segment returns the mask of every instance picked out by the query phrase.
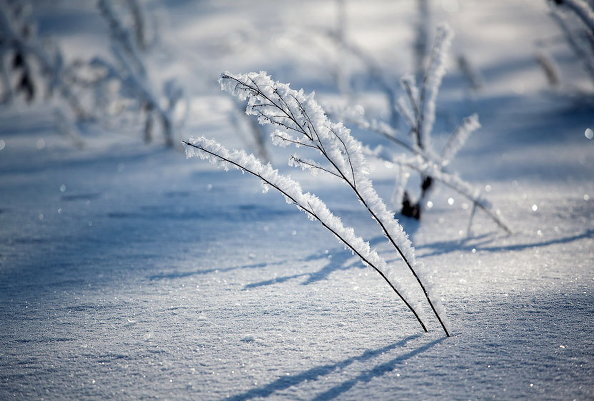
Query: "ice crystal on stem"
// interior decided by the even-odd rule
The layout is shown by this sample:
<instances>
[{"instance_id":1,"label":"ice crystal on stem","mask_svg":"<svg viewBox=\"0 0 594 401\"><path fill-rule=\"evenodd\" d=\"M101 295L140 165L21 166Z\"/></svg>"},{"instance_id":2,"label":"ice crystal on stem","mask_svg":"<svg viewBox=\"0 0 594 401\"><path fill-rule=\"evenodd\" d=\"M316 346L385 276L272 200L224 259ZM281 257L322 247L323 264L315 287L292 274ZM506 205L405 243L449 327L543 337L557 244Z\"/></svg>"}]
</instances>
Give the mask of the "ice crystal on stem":
<instances>
[{"instance_id":1,"label":"ice crystal on stem","mask_svg":"<svg viewBox=\"0 0 594 401\"><path fill-rule=\"evenodd\" d=\"M402 227L394 218L373 187L369 175L361 143L353 138L349 129L342 124L330 121L314 98L314 94L309 94L291 89L289 85L273 81L265 72L234 75L229 73L222 74L220 81L222 89L228 91L242 100L247 100L246 113L257 117L260 124L271 124L279 129L273 133L274 144L279 145L292 145L313 151L324 160L324 165L294 154L289 163L309 170L327 173L337 178L350 188L397 253L401 257L421 288L426 299L445 333L450 336L440 312L441 307L429 293L427 286L419 275L412 245ZM223 167L236 167L255 175L277 190L329 230L341 241L381 275L415 315L420 324L426 328L413 306L407 301L407 297L396 278L383 270L386 265L374 256L370 261L367 256L368 243L362 248L352 228L344 228L340 222L316 196L303 193L297 183L280 175L270 165L265 166L254 157L239 151L229 151L217 143L200 137L185 143L201 156L215 162Z\"/></svg>"}]
</instances>

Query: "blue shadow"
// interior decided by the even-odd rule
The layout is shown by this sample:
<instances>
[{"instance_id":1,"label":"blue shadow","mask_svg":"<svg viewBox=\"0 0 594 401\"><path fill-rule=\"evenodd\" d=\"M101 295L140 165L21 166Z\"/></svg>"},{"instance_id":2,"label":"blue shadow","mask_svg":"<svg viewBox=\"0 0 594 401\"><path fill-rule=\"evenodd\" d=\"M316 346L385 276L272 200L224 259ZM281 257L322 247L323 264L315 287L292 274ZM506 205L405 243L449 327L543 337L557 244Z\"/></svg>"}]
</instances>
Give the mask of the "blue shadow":
<instances>
[{"instance_id":1,"label":"blue shadow","mask_svg":"<svg viewBox=\"0 0 594 401\"><path fill-rule=\"evenodd\" d=\"M268 397L279 391L295 386L308 381L317 380L338 370L343 369L356 362L363 362L376 357L382 354L404 346L409 342L422 336L417 334L406 337L402 340L384 347L372 350L367 350L360 355L345 359L335 363L318 366L293 375L282 376L272 382L261 387L251 389L245 392L224 399L224 401L237 401ZM439 339L396 358L389 362L377 366L371 370L363 373L354 379L343 383L331 389L317 397L315 399L326 400L331 399L346 391L358 381L362 381L360 378L364 379L383 375L390 370L396 365L413 356L430 348L444 339ZM352 385L349 384L354 381Z\"/></svg>"}]
</instances>

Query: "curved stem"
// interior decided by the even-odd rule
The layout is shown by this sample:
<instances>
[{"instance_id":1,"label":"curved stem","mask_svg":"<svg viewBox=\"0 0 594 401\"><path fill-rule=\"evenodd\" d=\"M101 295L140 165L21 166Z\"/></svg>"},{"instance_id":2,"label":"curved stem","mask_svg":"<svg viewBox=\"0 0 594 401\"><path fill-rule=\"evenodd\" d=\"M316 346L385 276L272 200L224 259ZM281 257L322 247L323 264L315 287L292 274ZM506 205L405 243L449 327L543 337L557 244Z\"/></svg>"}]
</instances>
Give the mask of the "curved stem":
<instances>
[{"instance_id":1,"label":"curved stem","mask_svg":"<svg viewBox=\"0 0 594 401\"><path fill-rule=\"evenodd\" d=\"M311 210L298 203L295 199L273 183L256 173L235 162L203 148L183 140L182 142L187 145L193 147L220 159L233 165L262 180L268 185L275 189L285 196L291 201L303 209L307 213L318 221L333 234L346 246L350 249L366 264L373 268L388 284L396 294L413 314L425 332L429 332L418 314L410 304L395 287L381 270L369 261L366 257L361 254L347 241L343 238L334 230L326 224Z\"/></svg>"},{"instance_id":2,"label":"curved stem","mask_svg":"<svg viewBox=\"0 0 594 401\"><path fill-rule=\"evenodd\" d=\"M370 208L357 188L355 184L355 176L353 170L353 181L351 182L344 173L326 151L321 140L315 131L315 126L312 125L317 138L317 143L320 145L315 145L322 154L332 165L340 175L343 180L352 188L358 198L378 223L384 233L405 263L422 289L424 295L445 333L449 337L450 335L444 323L438 313L430 298L427 290L412 266L383 223L378 217ZM227 79L231 79L235 81L269 101L272 105L283 112L310 140L314 141L314 137L309 136L313 133L310 131L309 135L290 110L288 112L266 96L260 89L255 81L251 80L255 88L248 85L235 78L224 74L222 78ZM405 303L404 299L395 289L388 279L382 273L382 276L396 292ZM343 145L351 167L350 156L343 141ZM310 121L306 112L303 108L299 111ZM409 306L421 324L423 324L413 309ZM342 142L341 138L333 132L334 135ZM317 216L308 211L316 220ZM379 272L374 266L370 265L371 266Z\"/></svg>"},{"instance_id":3,"label":"curved stem","mask_svg":"<svg viewBox=\"0 0 594 401\"><path fill-rule=\"evenodd\" d=\"M385 235L403 260L421 288L426 299L447 337L451 336L429 296L427 289L414 269L410 261L406 257L384 224L374 211L370 208L354 183L350 182L346 176L342 171L329 156L321 145L320 151L339 173L344 181L348 184L355 193L358 199L364 206L372 216L374 220L378 223Z\"/></svg>"}]
</instances>

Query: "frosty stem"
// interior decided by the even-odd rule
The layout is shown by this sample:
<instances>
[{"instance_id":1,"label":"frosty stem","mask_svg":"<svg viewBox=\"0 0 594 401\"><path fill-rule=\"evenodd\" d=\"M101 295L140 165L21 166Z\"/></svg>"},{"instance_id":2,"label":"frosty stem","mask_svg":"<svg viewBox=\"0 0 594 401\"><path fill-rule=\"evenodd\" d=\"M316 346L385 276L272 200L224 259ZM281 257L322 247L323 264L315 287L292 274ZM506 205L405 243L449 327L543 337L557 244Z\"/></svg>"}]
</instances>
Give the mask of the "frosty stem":
<instances>
[{"instance_id":1,"label":"frosty stem","mask_svg":"<svg viewBox=\"0 0 594 401\"><path fill-rule=\"evenodd\" d=\"M346 246L352 251L366 264L373 268L388 284L400 299L404 302L407 307L413 314L425 332L428 331L425 325L418 314L410 304L395 287L390 281L385 274L368 259L363 255L344 238L337 232L320 218L312 208L298 202L294 197L272 182L256 172L251 170L245 166L201 146L185 141L181 141L186 145L197 149L230 164L260 179L268 185L278 191L293 203L297 205L309 215L318 221L341 241Z\"/></svg>"},{"instance_id":2,"label":"frosty stem","mask_svg":"<svg viewBox=\"0 0 594 401\"><path fill-rule=\"evenodd\" d=\"M153 85L149 77L141 50L146 47L145 28L137 25L142 21L139 5L135 1L129 0L128 4L131 9L136 24L134 32L125 25L123 19L117 12L112 0L99 0L98 7L103 17L109 26L112 43L112 51L120 67L121 73L116 68L108 67L113 71L121 83L134 93L137 100L142 106L145 112L144 138L146 142L152 141L153 127L153 117L160 121L166 147L174 147L174 130L172 113L176 103L179 99L167 95L169 103L168 107L164 107L161 103L159 94L154 90ZM106 61L98 60L105 65L110 65Z\"/></svg>"},{"instance_id":3,"label":"frosty stem","mask_svg":"<svg viewBox=\"0 0 594 401\"><path fill-rule=\"evenodd\" d=\"M478 207L480 209L488 216L503 230L508 234L512 234L511 230L488 206L465 191L461 190L457 185L442 177L438 174L432 174L431 177L457 192L469 200L473 203L473 211L471 212L471 216L474 216L474 209ZM423 169L418 167L413 164L407 163L402 163L408 167L423 173Z\"/></svg>"},{"instance_id":4,"label":"frosty stem","mask_svg":"<svg viewBox=\"0 0 594 401\"><path fill-rule=\"evenodd\" d=\"M356 196L380 227L383 233L403 260L421 288L426 299L445 333L449 338L450 334L433 303L425 286L415 270L412 263L402 250L386 225L384 218L371 207L366 196L362 194L357 182L358 173L353 166L351 150L356 147L351 142L348 147L345 141L349 138L342 138L324 117L321 121L313 122L302 102L293 94L287 95L296 103L297 109L295 113L284 98L274 86L272 92L277 99L273 99L263 91L255 80L249 77L244 81L227 74L223 74L220 80L229 80L235 83L235 91L239 90L249 93L246 97L259 99L261 103L252 103L248 107L252 113L259 116L260 122L274 124L298 133L304 136L302 141L286 138L279 136L280 140L312 148L318 150L331 165L333 174L343 180L354 192ZM327 127L330 139L322 137L318 131ZM306 163L305 167L318 169L327 172L328 170L311 163ZM324 141L330 141L331 150L326 149ZM282 115L272 114L266 107L271 108ZM335 155L337 150L341 156ZM301 119L296 117L297 112ZM264 106L264 111L259 109ZM346 167L349 171L345 172Z\"/></svg>"},{"instance_id":5,"label":"frosty stem","mask_svg":"<svg viewBox=\"0 0 594 401\"><path fill-rule=\"evenodd\" d=\"M419 172L424 176L429 176L433 179L440 182L466 198L473 203L473 207L477 207L483 211L488 217L492 219L495 224L508 234L512 234L512 230L502 221L500 217L496 215L490 207L467 191L464 190L450 180L444 177L455 177L445 171L440 167L438 171L434 171L433 174L429 174L426 169L414 163L398 162L398 160L395 164L404 165ZM431 163L426 154L420 150L418 151L414 150L414 148L407 144L406 148L410 150L415 154L423 159L426 163ZM389 163L394 163L393 161L379 155L373 155L375 157ZM381 134L388 138L392 138L392 136L386 133L374 130L370 128L368 129ZM462 180L456 177L458 181L462 182Z\"/></svg>"}]
</instances>

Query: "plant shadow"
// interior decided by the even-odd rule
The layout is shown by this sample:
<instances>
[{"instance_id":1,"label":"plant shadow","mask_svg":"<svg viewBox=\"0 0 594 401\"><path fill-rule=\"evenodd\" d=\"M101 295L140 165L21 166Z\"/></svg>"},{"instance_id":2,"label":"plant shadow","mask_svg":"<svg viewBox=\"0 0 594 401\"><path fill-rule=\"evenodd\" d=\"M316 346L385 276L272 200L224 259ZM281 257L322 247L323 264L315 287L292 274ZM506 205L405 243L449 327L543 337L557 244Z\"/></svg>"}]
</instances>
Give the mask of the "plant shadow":
<instances>
[{"instance_id":1,"label":"plant shadow","mask_svg":"<svg viewBox=\"0 0 594 401\"><path fill-rule=\"evenodd\" d=\"M309 381L315 381L335 372L344 369L356 362L365 362L386 353L405 346L409 342L420 338L421 334L415 334L387 346L371 350L367 350L360 355L348 358L337 362L319 366L291 375L281 377L265 385L222 399L226 401L236 401L270 397L275 393ZM316 396L313 400L331 400L346 392L359 382L368 382L374 378L379 377L393 370L400 364L442 342L446 337L442 337L396 357L387 362L382 363L368 370L363 371L355 377L345 381Z\"/></svg>"},{"instance_id":2,"label":"plant shadow","mask_svg":"<svg viewBox=\"0 0 594 401\"><path fill-rule=\"evenodd\" d=\"M147 277L150 280L175 279L183 278L187 277L203 275L214 273L221 273L244 269L252 269L265 268L274 265L279 265L285 262L263 262L261 263L249 264L243 265L226 267L222 268L213 268L193 271L185 272L179 272L161 273L152 275Z\"/></svg>"},{"instance_id":3,"label":"plant shadow","mask_svg":"<svg viewBox=\"0 0 594 401\"><path fill-rule=\"evenodd\" d=\"M300 260L306 262L321 260L326 260L327 262L322 268L314 272L296 274L283 276L248 284L244 286L244 290L270 285L282 283L293 279L302 278L306 278L300 285L307 285L328 279L331 273L338 271L344 271L356 268L364 269L365 265L361 263L360 258L355 258L350 250L341 248L334 248L331 253L324 252L313 254ZM398 215L399 223L402 224L405 230L412 238L417 231L420 225L419 220ZM370 239L369 244L372 248L380 245L386 241L385 236L381 235ZM386 259L386 262L391 263L399 258L394 259Z\"/></svg>"},{"instance_id":4,"label":"plant shadow","mask_svg":"<svg viewBox=\"0 0 594 401\"><path fill-rule=\"evenodd\" d=\"M314 397L311 401L325 401L334 399L346 392L359 383L366 383L375 378L380 377L394 370L399 365L411 358L421 353L426 351L445 340L447 337L442 337L421 346L411 351L398 356L388 361L378 365L369 370L364 371L355 377L345 381Z\"/></svg>"},{"instance_id":5,"label":"plant shadow","mask_svg":"<svg viewBox=\"0 0 594 401\"><path fill-rule=\"evenodd\" d=\"M322 260L326 262L319 270L312 272L292 274L248 284L243 287L243 290L247 290L265 286L283 283L294 279L305 278L301 285L309 285L320 281L327 280L332 273L336 271L345 271L356 268L361 269L365 268L361 261L352 254L350 250L338 247L327 251L319 252L297 260L299 262L312 262ZM245 269L263 269L271 266L284 264L287 261L279 261L275 262L265 262L235 266L211 268L207 269L183 272L174 272L154 274L147 277L149 280L178 279L215 273L222 273ZM419 225L417 220L405 218L404 220L407 225L406 231L415 233ZM370 247L376 247L385 242L385 237L380 235L369 240ZM387 257L386 262L392 263L400 258L388 259Z\"/></svg>"},{"instance_id":6,"label":"plant shadow","mask_svg":"<svg viewBox=\"0 0 594 401\"><path fill-rule=\"evenodd\" d=\"M354 257L350 250L340 248L336 248L329 252L325 251L311 255L299 260L305 262L309 262L319 260L325 260L326 262L321 269L314 272L302 273L277 277L271 279L244 285L244 290L281 283L294 279L305 277L306 279L300 284L305 285L311 284L328 279L331 273L338 271L344 271L356 268L364 268L365 266L361 263L359 259ZM370 246L376 246L382 243L386 239L382 236L378 236L369 241Z\"/></svg>"},{"instance_id":7,"label":"plant shadow","mask_svg":"<svg viewBox=\"0 0 594 401\"><path fill-rule=\"evenodd\" d=\"M589 229L581 233L559 238L556 238L540 242L513 244L509 245L495 245L489 246L497 237L487 234L463 240L439 241L421 245L416 247L417 250L430 250L426 253L424 252L419 256L424 257L438 256L455 251L474 251L472 250L487 252L516 251L521 251L530 248L546 247L552 245L563 244L580 240L594 237L594 229Z\"/></svg>"}]
</instances>

